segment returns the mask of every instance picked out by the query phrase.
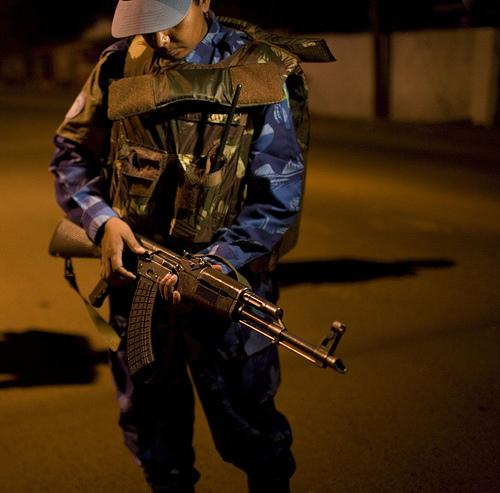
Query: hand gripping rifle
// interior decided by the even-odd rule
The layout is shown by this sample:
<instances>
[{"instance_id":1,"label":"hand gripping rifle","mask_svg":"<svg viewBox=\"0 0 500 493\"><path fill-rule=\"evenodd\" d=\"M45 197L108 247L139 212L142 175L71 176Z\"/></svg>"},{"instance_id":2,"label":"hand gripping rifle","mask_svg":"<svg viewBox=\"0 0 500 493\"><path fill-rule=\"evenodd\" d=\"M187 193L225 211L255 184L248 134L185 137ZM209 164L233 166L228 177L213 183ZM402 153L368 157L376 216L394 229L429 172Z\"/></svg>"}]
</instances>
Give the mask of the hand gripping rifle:
<instances>
[{"instance_id":1,"label":"hand gripping rifle","mask_svg":"<svg viewBox=\"0 0 500 493\"><path fill-rule=\"evenodd\" d=\"M153 310L158 290L157 281L169 272L178 276L177 289L183 299L226 319L238 322L245 327L261 334L276 344L284 347L322 368L331 368L340 373L346 373L346 368L340 359L334 356L335 351L346 328L342 323L335 321L332 325L330 332L317 347L288 331L282 321L283 309L255 294L247 285L213 268L211 263L204 257L186 253L180 255L141 236L137 237L146 250L145 254L139 256L137 271L138 279L131 308L127 336L127 347L129 368L132 375L155 361L151 334ZM99 257L99 250L88 238L83 229L65 218L58 225L50 243L49 250L50 255L66 258L65 276L75 288L73 269L70 262L72 257ZM109 285L102 279L89 296L90 302L95 308L101 306L108 292Z\"/></svg>"}]
</instances>

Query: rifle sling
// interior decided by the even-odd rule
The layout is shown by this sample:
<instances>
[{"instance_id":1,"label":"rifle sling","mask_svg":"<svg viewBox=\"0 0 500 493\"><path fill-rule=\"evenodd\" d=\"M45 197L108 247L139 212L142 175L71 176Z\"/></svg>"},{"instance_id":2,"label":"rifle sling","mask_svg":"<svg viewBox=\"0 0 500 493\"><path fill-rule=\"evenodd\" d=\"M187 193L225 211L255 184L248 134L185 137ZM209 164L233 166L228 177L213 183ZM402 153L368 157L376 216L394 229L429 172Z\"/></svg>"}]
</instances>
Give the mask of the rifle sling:
<instances>
[{"instance_id":1,"label":"rifle sling","mask_svg":"<svg viewBox=\"0 0 500 493\"><path fill-rule=\"evenodd\" d=\"M111 325L104 320L98 312L81 293L77 283L71 258L65 258L64 271L64 277L70 285L77 293L83 301L93 323L98 331L104 339L111 350L115 352L117 351L121 342L121 338Z\"/></svg>"},{"instance_id":2,"label":"rifle sling","mask_svg":"<svg viewBox=\"0 0 500 493\"><path fill-rule=\"evenodd\" d=\"M195 254L194 257L205 258L209 258L215 260L221 264L227 267L234 275L237 281L245 285L246 287L251 288L249 281L227 260L223 257L215 254Z\"/></svg>"}]
</instances>

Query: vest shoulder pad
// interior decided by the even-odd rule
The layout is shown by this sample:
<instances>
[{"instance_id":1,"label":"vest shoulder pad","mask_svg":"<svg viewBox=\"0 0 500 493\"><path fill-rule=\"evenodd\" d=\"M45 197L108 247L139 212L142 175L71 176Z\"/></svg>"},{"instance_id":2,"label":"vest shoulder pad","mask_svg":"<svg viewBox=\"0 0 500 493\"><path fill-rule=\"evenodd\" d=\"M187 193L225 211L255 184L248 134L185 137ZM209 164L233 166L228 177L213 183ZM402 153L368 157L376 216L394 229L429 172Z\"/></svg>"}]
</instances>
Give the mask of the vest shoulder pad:
<instances>
[{"instance_id":1,"label":"vest shoulder pad","mask_svg":"<svg viewBox=\"0 0 500 493\"><path fill-rule=\"evenodd\" d=\"M220 22L229 27L242 31L249 36L252 40L264 42L278 47L296 56L302 62L331 62L336 60L324 39L320 38L290 36L267 32L255 25L242 20L229 17L219 17Z\"/></svg>"},{"instance_id":2,"label":"vest shoulder pad","mask_svg":"<svg viewBox=\"0 0 500 493\"><path fill-rule=\"evenodd\" d=\"M242 108L272 104L282 101L286 97L283 86L283 80L278 66L273 63L249 63L249 64L229 66L225 67L186 65L181 68L171 69L159 74L149 74L127 77L112 82L109 87L108 118L114 120L164 108L177 102L184 101L215 103L223 107L229 107L237 86L241 84L242 88L237 107Z\"/></svg>"}]
</instances>

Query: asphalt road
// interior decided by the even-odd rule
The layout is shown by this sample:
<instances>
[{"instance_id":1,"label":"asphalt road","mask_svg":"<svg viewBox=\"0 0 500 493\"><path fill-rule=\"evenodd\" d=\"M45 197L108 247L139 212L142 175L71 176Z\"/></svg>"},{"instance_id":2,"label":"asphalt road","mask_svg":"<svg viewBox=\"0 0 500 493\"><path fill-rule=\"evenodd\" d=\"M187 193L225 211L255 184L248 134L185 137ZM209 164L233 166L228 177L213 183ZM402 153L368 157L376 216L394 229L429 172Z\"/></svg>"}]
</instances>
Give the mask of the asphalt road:
<instances>
[{"instance_id":1,"label":"asphalt road","mask_svg":"<svg viewBox=\"0 0 500 493\"><path fill-rule=\"evenodd\" d=\"M485 493L500 491L500 380L497 375L500 350L499 258L500 234L500 132L459 125L443 126L383 125L315 120L299 246L280 264L283 309L289 330L318 343L336 318L349 326L338 352L349 369L346 376L319 369L282 349L283 382L277 402L292 424L298 469L292 484L294 493L452 492ZM0 240L0 493L138 493L148 491L122 440L117 424L117 407L104 353L105 346L92 327L84 307L62 278L62 262L47 255L48 240L61 213L55 203L47 165L52 151L51 138L70 101L64 94L57 98L21 98L4 92L0 99L0 195ZM217 457L202 411L198 405L195 438L200 493L244 493L245 476ZM76 264L83 293L88 293L97 279L97 263L90 259Z\"/></svg>"}]
</instances>

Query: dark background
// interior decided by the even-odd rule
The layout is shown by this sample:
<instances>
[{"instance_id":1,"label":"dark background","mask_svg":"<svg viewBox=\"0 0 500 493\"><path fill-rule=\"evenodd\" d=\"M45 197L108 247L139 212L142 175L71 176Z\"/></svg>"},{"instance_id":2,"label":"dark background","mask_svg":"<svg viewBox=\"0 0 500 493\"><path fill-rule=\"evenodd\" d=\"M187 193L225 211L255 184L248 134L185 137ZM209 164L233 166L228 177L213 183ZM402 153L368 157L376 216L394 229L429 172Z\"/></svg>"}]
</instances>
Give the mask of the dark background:
<instances>
[{"instance_id":1,"label":"dark background","mask_svg":"<svg viewBox=\"0 0 500 493\"><path fill-rule=\"evenodd\" d=\"M212 7L217 14L239 17L268 29L281 29L299 33L326 32L354 32L371 30L374 22L374 12L378 9L383 29L388 31L467 26L500 26L500 2L496 0L437 0L356 0L327 2L315 1L291 3L285 0L242 2L233 2L229 0L213 0ZM7 51L21 49L38 44L52 43L76 39L82 31L101 17L112 17L116 0L89 0L79 4L63 1L42 2L35 0L2 0L0 7L0 46Z\"/></svg>"}]
</instances>

